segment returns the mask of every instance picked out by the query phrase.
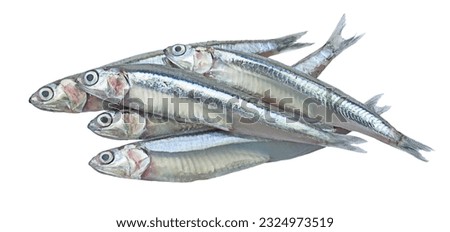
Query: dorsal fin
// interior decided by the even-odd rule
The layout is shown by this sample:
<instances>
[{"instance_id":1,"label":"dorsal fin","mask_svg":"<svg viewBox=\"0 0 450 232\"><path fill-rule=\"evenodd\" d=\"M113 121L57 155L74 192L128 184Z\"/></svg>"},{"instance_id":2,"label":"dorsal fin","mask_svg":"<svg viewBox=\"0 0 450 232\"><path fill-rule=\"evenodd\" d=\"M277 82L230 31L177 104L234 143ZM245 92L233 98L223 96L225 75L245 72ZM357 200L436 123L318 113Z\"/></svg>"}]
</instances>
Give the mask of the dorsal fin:
<instances>
[{"instance_id":1,"label":"dorsal fin","mask_svg":"<svg viewBox=\"0 0 450 232\"><path fill-rule=\"evenodd\" d=\"M377 106L377 104L379 100L383 95L384 94L379 94L374 96L367 101L365 103L368 109L380 115L385 112L389 110L392 107L387 105L383 106Z\"/></svg>"}]
</instances>

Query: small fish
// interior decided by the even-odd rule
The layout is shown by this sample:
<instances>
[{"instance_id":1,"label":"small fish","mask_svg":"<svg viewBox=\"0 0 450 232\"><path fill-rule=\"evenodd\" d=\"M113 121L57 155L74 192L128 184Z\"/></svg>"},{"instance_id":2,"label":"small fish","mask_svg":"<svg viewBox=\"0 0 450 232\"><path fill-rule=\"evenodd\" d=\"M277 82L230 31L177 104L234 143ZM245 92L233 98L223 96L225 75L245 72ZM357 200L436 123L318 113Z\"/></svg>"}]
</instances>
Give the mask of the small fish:
<instances>
[{"instance_id":1,"label":"small fish","mask_svg":"<svg viewBox=\"0 0 450 232\"><path fill-rule=\"evenodd\" d=\"M88 124L88 128L97 135L108 138L122 140L131 140L135 139L152 140L172 136L176 136L216 130L215 128L199 124L180 122L167 118L164 119L156 117L155 115L142 113L130 109L126 110L107 111L100 114L96 117ZM387 111L391 107L387 106L379 107L376 104L381 95L378 95L368 100L365 104L372 109L378 114L381 114ZM345 134L350 132L341 128L340 128L333 130Z\"/></svg>"},{"instance_id":2,"label":"small fish","mask_svg":"<svg viewBox=\"0 0 450 232\"><path fill-rule=\"evenodd\" d=\"M230 63L221 62L220 58L215 60L215 57L227 56L226 52L208 50L208 46L197 46L177 44L165 49L164 51L169 61L173 66L199 73L252 95L270 103L280 106L290 112L300 112L296 108L300 105L310 104L308 100L304 103L305 99L301 96L295 96L293 100L286 98L293 91L285 88L269 88L272 84L270 81L267 83L257 76L240 68L237 65L229 64L234 61L232 57L235 54L229 54L228 60ZM320 48L295 64L292 67L305 76L312 78L317 78L333 59L337 57L340 53L358 41L362 35L352 37L348 39L344 39L341 34L345 26L345 14L344 14L327 42ZM298 116L308 118L311 122L315 116L308 115L318 115L317 111L304 106L310 110L309 114L301 114Z\"/></svg>"},{"instance_id":3,"label":"small fish","mask_svg":"<svg viewBox=\"0 0 450 232\"><path fill-rule=\"evenodd\" d=\"M88 128L96 134L107 138L123 140L138 139L153 139L177 135L190 134L199 132L216 130L215 128L199 124L178 122L172 119L167 119L159 118L151 114L145 114L132 110L122 110L120 111L109 111L101 113L88 124Z\"/></svg>"},{"instance_id":4,"label":"small fish","mask_svg":"<svg viewBox=\"0 0 450 232\"><path fill-rule=\"evenodd\" d=\"M313 144L325 146L331 146L359 152L365 152L361 148L351 145L365 142L365 140L357 137L326 132L318 125L312 125L300 119L291 120L289 116L271 109L266 105L256 105L251 102L254 98L224 85L217 85L214 80L210 80L198 74L174 68L158 65L151 65L135 65L113 66L106 68L100 68L88 71L77 79L80 87L87 92L102 99L140 111L178 120L199 123L234 133L270 139Z\"/></svg>"},{"instance_id":5,"label":"small fish","mask_svg":"<svg viewBox=\"0 0 450 232\"><path fill-rule=\"evenodd\" d=\"M75 84L76 77L81 74L76 74L53 82L42 87L38 90L29 98L29 102L36 107L42 110L57 112L77 113L84 112L97 111L110 109L110 106L102 100L85 92L77 87ZM310 45L310 43L297 43L296 41L302 37L307 32L301 32L294 34L285 36L278 38L266 40L229 41L211 41L200 43L196 43L193 45L200 45L240 50L263 55L270 56L294 49L296 49ZM159 50L138 55L111 63L105 66L124 64L155 64L166 65L166 58L162 50Z\"/></svg>"},{"instance_id":6,"label":"small fish","mask_svg":"<svg viewBox=\"0 0 450 232\"><path fill-rule=\"evenodd\" d=\"M276 61L253 54L210 47L188 46L178 44L164 50L167 57L172 63L182 69L196 72L250 94L266 99L266 91L270 91L270 99L277 98L278 105L292 109L298 110L301 114L327 124L368 135L382 142L404 151L421 160L426 161L419 151L431 151L431 148L406 136L397 130L384 119L371 109L337 88L322 81L313 78L293 68ZM339 34L343 20L342 19L337 31L332 34L340 38L332 41L343 41ZM284 104L279 103L286 98L294 101ZM184 53L173 53L177 50L182 50ZM177 47L185 47L181 49ZM332 116L330 121L330 113Z\"/></svg>"},{"instance_id":7,"label":"small fish","mask_svg":"<svg viewBox=\"0 0 450 232\"><path fill-rule=\"evenodd\" d=\"M294 158L322 148L315 145L276 141L269 141L251 138L240 137L221 132L205 132L193 135L180 136L150 141L144 141L130 144L117 148L101 152L90 160L89 165L98 172L116 177L154 181L177 182L188 182L209 179L242 170L268 162L272 162Z\"/></svg>"}]
</instances>

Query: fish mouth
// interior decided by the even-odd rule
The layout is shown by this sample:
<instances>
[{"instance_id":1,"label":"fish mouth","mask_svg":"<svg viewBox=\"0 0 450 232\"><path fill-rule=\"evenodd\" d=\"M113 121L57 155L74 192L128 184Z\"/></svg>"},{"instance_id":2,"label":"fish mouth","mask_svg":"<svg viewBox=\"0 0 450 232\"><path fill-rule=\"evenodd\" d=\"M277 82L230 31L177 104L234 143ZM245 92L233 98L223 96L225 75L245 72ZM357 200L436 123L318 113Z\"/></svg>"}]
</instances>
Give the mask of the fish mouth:
<instances>
[{"instance_id":1,"label":"fish mouth","mask_svg":"<svg viewBox=\"0 0 450 232\"><path fill-rule=\"evenodd\" d=\"M37 102L37 97L35 96L31 96L29 99L29 103L33 105L34 106L39 108L38 105L43 104L41 103L38 101Z\"/></svg>"},{"instance_id":2,"label":"fish mouth","mask_svg":"<svg viewBox=\"0 0 450 232\"><path fill-rule=\"evenodd\" d=\"M37 108L41 110L50 111L54 111L47 106L47 105L42 102L38 100L37 96L32 95L29 99L29 103L36 107Z\"/></svg>"},{"instance_id":3,"label":"fish mouth","mask_svg":"<svg viewBox=\"0 0 450 232\"><path fill-rule=\"evenodd\" d=\"M90 122L87 126L88 129L94 132L95 132L99 129L98 128L95 124L96 123Z\"/></svg>"},{"instance_id":4,"label":"fish mouth","mask_svg":"<svg viewBox=\"0 0 450 232\"><path fill-rule=\"evenodd\" d=\"M88 165L95 169L95 167L99 166L98 165L97 161L95 159L95 157L91 159L88 164L90 164Z\"/></svg>"},{"instance_id":5,"label":"fish mouth","mask_svg":"<svg viewBox=\"0 0 450 232\"><path fill-rule=\"evenodd\" d=\"M29 99L29 103L41 110L51 112L59 112L74 113L76 112L72 110L68 107L62 107L64 108L59 107L51 102L43 102L38 99L38 97L33 95Z\"/></svg>"},{"instance_id":6,"label":"fish mouth","mask_svg":"<svg viewBox=\"0 0 450 232\"><path fill-rule=\"evenodd\" d=\"M88 163L90 167L91 167L96 171L103 174L110 174L104 171L100 168L101 166L97 159L97 157L93 157L89 162L90 163Z\"/></svg>"},{"instance_id":7,"label":"fish mouth","mask_svg":"<svg viewBox=\"0 0 450 232\"><path fill-rule=\"evenodd\" d=\"M168 49L167 48L163 50L164 55L166 56L165 59L168 59L169 55L170 55Z\"/></svg>"},{"instance_id":8,"label":"fish mouth","mask_svg":"<svg viewBox=\"0 0 450 232\"><path fill-rule=\"evenodd\" d=\"M162 59L165 64L175 68L179 68L179 66L170 59L170 55L171 56L169 51L167 50L169 49L164 49L163 51L165 55L166 56Z\"/></svg>"},{"instance_id":9,"label":"fish mouth","mask_svg":"<svg viewBox=\"0 0 450 232\"><path fill-rule=\"evenodd\" d=\"M166 57L162 59L164 64L171 66L169 67L177 68L177 65L171 61L168 57Z\"/></svg>"},{"instance_id":10,"label":"fish mouth","mask_svg":"<svg viewBox=\"0 0 450 232\"><path fill-rule=\"evenodd\" d=\"M107 175L116 177L120 177L121 176L117 174L112 171L102 168L102 166L97 159L97 157L93 157L89 162L88 164L96 171L99 173Z\"/></svg>"}]
</instances>

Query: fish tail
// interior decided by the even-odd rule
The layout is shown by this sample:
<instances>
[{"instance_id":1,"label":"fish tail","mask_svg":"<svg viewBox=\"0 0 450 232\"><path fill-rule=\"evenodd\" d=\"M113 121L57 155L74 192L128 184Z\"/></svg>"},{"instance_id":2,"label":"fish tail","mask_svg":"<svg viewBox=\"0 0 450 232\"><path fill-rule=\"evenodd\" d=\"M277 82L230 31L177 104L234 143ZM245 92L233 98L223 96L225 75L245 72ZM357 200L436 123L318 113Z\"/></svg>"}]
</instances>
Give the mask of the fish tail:
<instances>
[{"instance_id":1,"label":"fish tail","mask_svg":"<svg viewBox=\"0 0 450 232\"><path fill-rule=\"evenodd\" d=\"M365 104L366 105L368 109L379 115L387 111L392 107L387 105L383 106L377 106L377 104L379 100L383 95L384 94L378 94L371 98L363 104Z\"/></svg>"},{"instance_id":2,"label":"fish tail","mask_svg":"<svg viewBox=\"0 0 450 232\"><path fill-rule=\"evenodd\" d=\"M278 53L284 52L286 51L293 50L301 48L312 45L314 43L296 43L296 41L300 39L300 38L308 32L305 31L303 32L301 32L285 36L275 39L276 42L278 46Z\"/></svg>"},{"instance_id":3,"label":"fish tail","mask_svg":"<svg viewBox=\"0 0 450 232\"><path fill-rule=\"evenodd\" d=\"M357 42L364 34L358 35L356 35L348 39L344 39L341 34L343 29L346 24L346 22L345 13L341 18L335 29L327 42L328 45L332 47L333 52L335 56L339 54L346 49Z\"/></svg>"},{"instance_id":4,"label":"fish tail","mask_svg":"<svg viewBox=\"0 0 450 232\"><path fill-rule=\"evenodd\" d=\"M359 137L347 135L338 134L334 134L334 140L328 144L327 145L335 147L352 151L362 153L366 153L366 151L358 146L354 146L353 144L359 144L367 142L367 141Z\"/></svg>"},{"instance_id":5,"label":"fish tail","mask_svg":"<svg viewBox=\"0 0 450 232\"><path fill-rule=\"evenodd\" d=\"M429 152L434 150L430 147L410 138L404 135L402 135L402 136L396 147L406 152L423 161L427 162L428 160L421 155L420 150Z\"/></svg>"}]
</instances>

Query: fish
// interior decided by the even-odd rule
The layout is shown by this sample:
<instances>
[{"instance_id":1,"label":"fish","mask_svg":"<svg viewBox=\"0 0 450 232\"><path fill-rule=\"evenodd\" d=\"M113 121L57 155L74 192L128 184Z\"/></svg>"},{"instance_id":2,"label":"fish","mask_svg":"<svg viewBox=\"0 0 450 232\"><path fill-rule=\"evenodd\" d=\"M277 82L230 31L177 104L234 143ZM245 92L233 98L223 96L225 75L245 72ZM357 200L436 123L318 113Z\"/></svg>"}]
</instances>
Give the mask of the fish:
<instances>
[{"instance_id":1,"label":"fish","mask_svg":"<svg viewBox=\"0 0 450 232\"><path fill-rule=\"evenodd\" d=\"M235 54L232 52L228 54L227 49L217 50L211 50L206 46L199 45L195 47L190 45L176 44L165 49L164 51L169 63L176 67L202 74L206 77L211 78L231 86L270 103L278 106L293 113L297 113L299 117L304 117L308 120L313 121L316 115L320 115L316 109L310 109L316 104L303 96L288 97L294 93L290 89L284 88L268 88L273 84L270 80L259 77L250 71L243 69L237 65L231 64L235 61L233 57ZM345 13L341 18L327 42L323 46L291 66L304 76L311 78L317 78L333 59L337 57L340 53L359 41L363 34L354 36L347 39L343 38L341 34L346 24ZM309 110L297 110L300 106L304 109L306 108ZM228 56L221 61L220 57Z\"/></svg>"},{"instance_id":2,"label":"fish","mask_svg":"<svg viewBox=\"0 0 450 232\"><path fill-rule=\"evenodd\" d=\"M433 151L430 147L413 139L408 137L396 129L385 119L359 101L337 88L320 80L311 77L291 67L271 59L249 53L209 47L182 45L178 44L164 49L166 56L171 63L179 68L202 74L206 77L226 84L254 96L258 96L264 100L269 99L280 107L291 111L298 112L309 121L313 120L352 131L356 131L369 136L391 146L406 152L423 161L427 161L419 151ZM340 37L342 19L337 29L333 34L337 39L330 39L345 44L345 40ZM184 54L172 52L180 49L176 47L183 47ZM354 36L349 40L354 40Z\"/></svg>"},{"instance_id":3,"label":"fish","mask_svg":"<svg viewBox=\"0 0 450 232\"><path fill-rule=\"evenodd\" d=\"M91 131L100 136L112 139L123 140L130 140L135 139L150 140L173 136L195 133L206 131L213 131L217 129L200 124L184 123L168 118L163 119L150 114L141 113L130 109L126 110L119 110L103 112L90 121L88 127ZM376 95L376 96L368 100L365 105L372 108L376 113L380 115L390 109L390 106L379 107L376 105L379 99L383 95ZM351 132L340 128L336 130L344 134ZM317 78L321 72L316 72L311 74Z\"/></svg>"},{"instance_id":4,"label":"fish","mask_svg":"<svg viewBox=\"0 0 450 232\"><path fill-rule=\"evenodd\" d=\"M107 138L121 140L131 140L135 139L146 140L153 140L173 136L177 136L209 131L217 131L217 129L207 125L181 122L168 118L161 118L154 115L140 112L130 109L126 110L119 110L102 112L89 122L88 127L91 131L100 136ZM380 107L376 105L381 95L376 95L364 104L370 107L380 115L390 109L390 106L384 106ZM335 132L345 134L349 133L350 131L340 128L336 128Z\"/></svg>"},{"instance_id":5,"label":"fish","mask_svg":"<svg viewBox=\"0 0 450 232\"><path fill-rule=\"evenodd\" d=\"M300 118L293 119L288 115L270 108L267 104L260 104L251 96L224 85L219 85L213 80L207 79L198 74L183 70L159 65L145 64L141 65L122 65L96 69L88 71L77 79L79 86L88 93L107 101L122 105L133 109L177 120L199 123L219 129L239 134L260 137L270 139L313 144L325 146L330 146L360 152L366 152L359 147L352 145L365 142L366 141L356 136L342 135L329 132L325 125L309 123Z\"/></svg>"},{"instance_id":6,"label":"fish","mask_svg":"<svg viewBox=\"0 0 450 232\"><path fill-rule=\"evenodd\" d=\"M242 137L222 132L203 132L190 135L184 135L149 141L141 141L100 152L89 161L89 165L95 170L103 174L123 178L153 181L176 182L189 182L208 179L239 171L262 164L295 158L309 153L320 147L315 145L276 141L270 141L258 138Z\"/></svg>"},{"instance_id":7,"label":"fish","mask_svg":"<svg viewBox=\"0 0 450 232\"><path fill-rule=\"evenodd\" d=\"M173 66L203 74L220 82L228 84L237 89L244 91L253 96L258 97L270 103L275 103L279 102L281 107L292 112L299 112L295 110L295 104L289 104L290 99L282 96L289 96L283 89L279 89L277 92L273 93L265 86L261 87L257 80L249 80L245 77L253 74L230 73L243 71L245 73L245 70L229 70L237 67L235 66L231 67L230 65L219 62L215 62L214 57L215 53L207 51L207 46L186 46L182 44L177 44L163 50L169 61ZM304 75L313 78L317 78L333 59L345 50L360 40L363 34L354 36L345 40L341 34L346 24L345 13L335 28L328 41L321 47L306 57L291 66ZM312 118L300 113L300 116L308 119ZM298 99L297 102L302 102L302 99ZM228 75L223 75L226 71ZM234 76L234 78L229 78L229 76Z\"/></svg>"},{"instance_id":8,"label":"fish","mask_svg":"<svg viewBox=\"0 0 450 232\"><path fill-rule=\"evenodd\" d=\"M94 96L89 94L78 88L75 84L75 80L81 74L79 73L58 80L48 84L38 89L29 99L30 103L39 109L47 111L56 112L76 113L98 111L110 109L115 107ZM260 55L270 56L311 45L311 43L302 43L296 42L307 32L301 32L277 38L265 40L247 40L225 41L210 41L193 44L239 50L244 50L248 52L262 54ZM168 65L163 50L158 50L151 52L145 53L127 58L103 66L107 66L125 64L153 64Z\"/></svg>"}]
</instances>

